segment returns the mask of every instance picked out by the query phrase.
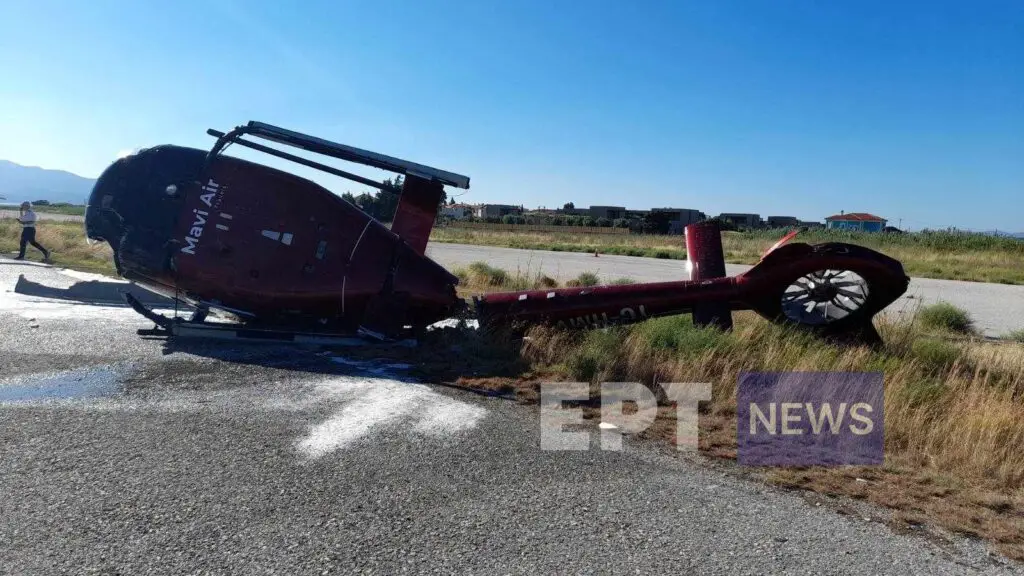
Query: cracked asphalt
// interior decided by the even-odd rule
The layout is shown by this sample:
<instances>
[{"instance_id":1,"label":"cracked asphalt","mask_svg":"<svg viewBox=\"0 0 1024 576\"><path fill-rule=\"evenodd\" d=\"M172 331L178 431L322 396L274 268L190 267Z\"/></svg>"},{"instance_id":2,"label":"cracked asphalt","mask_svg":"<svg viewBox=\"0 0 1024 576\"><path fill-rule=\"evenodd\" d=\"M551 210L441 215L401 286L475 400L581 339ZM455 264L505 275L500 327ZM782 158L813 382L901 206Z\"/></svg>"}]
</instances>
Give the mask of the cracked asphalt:
<instances>
[{"instance_id":1,"label":"cracked asphalt","mask_svg":"<svg viewBox=\"0 0 1024 576\"><path fill-rule=\"evenodd\" d=\"M922 537L896 534L878 520L885 512L862 507L863 517L837 514L827 506L815 506L796 493L771 488L693 456L676 454L663 446L627 441L624 451L540 451L540 423L535 408L410 380L403 366L385 359L375 362L347 360L344 351L269 345L168 344L134 334L148 323L126 307L65 301L12 292L20 273L37 284L62 289L82 280L49 268L0 261L0 574L225 574L426 573L531 574L544 573L857 574L1024 574L1024 570L989 553L981 542L953 538L944 546Z\"/></svg>"}]
</instances>

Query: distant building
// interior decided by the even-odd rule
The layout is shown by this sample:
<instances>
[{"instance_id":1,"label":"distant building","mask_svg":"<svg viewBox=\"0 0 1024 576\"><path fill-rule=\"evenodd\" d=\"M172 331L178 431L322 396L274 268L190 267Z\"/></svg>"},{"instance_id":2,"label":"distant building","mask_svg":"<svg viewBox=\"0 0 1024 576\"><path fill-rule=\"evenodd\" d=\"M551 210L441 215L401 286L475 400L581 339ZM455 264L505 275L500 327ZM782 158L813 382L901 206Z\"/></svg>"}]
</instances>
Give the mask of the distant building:
<instances>
[{"instance_id":1,"label":"distant building","mask_svg":"<svg viewBox=\"0 0 1024 576\"><path fill-rule=\"evenodd\" d=\"M588 215L595 220L602 218L613 220L625 217L627 211L625 207L617 206L591 206L588 210Z\"/></svg>"},{"instance_id":2,"label":"distant building","mask_svg":"<svg viewBox=\"0 0 1024 576\"><path fill-rule=\"evenodd\" d=\"M782 228L799 226L800 222L798 218L789 216L769 216L767 219L767 224L769 228Z\"/></svg>"},{"instance_id":3,"label":"distant building","mask_svg":"<svg viewBox=\"0 0 1024 576\"><path fill-rule=\"evenodd\" d=\"M567 216L580 216L589 214L588 209L576 208L560 208L555 211L559 214Z\"/></svg>"},{"instance_id":4,"label":"distant building","mask_svg":"<svg viewBox=\"0 0 1024 576\"><path fill-rule=\"evenodd\" d=\"M439 214L443 217L459 220L461 220L472 216L474 212L474 206L467 204L450 204L442 207Z\"/></svg>"},{"instance_id":5,"label":"distant building","mask_svg":"<svg viewBox=\"0 0 1024 576\"><path fill-rule=\"evenodd\" d=\"M491 218L500 218L509 214L518 215L522 214L523 210L521 206L498 204L480 204L475 207L473 213L475 217L480 219Z\"/></svg>"},{"instance_id":6,"label":"distant building","mask_svg":"<svg viewBox=\"0 0 1024 576\"><path fill-rule=\"evenodd\" d=\"M649 211L652 216L656 215L667 220L668 224L667 234L682 234L686 226L705 220L706 216L703 212L693 209L671 208L653 208Z\"/></svg>"},{"instance_id":7,"label":"distant building","mask_svg":"<svg viewBox=\"0 0 1024 576\"><path fill-rule=\"evenodd\" d=\"M851 213L847 214L842 211L839 215L835 215L825 218L827 228L831 229L854 230L869 232L881 232L885 227L887 223L886 219L867 213Z\"/></svg>"},{"instance_id":8,"label":"distant building","mask_svg":"<svg viewBox=\"0 0 1024 576\"><path fill-rule=\"evenodd\" d=\"M816 221L800 221L798 226L804 227L810 229L820 228L824 228L825 225L823 223Z\"/></svg>"},{"instance_id":9,"label":"distant building","mask_svg":"<svg viewBox=\"0 0 1024 576\"><path fill-rule=\"evenodd\" d=\"M763 222L759 214L732 213L724 213L719 215L719 219L724 222L728 222L739 228L745 228L752 229L761 227Z\"/></svg>"}]
</instances>

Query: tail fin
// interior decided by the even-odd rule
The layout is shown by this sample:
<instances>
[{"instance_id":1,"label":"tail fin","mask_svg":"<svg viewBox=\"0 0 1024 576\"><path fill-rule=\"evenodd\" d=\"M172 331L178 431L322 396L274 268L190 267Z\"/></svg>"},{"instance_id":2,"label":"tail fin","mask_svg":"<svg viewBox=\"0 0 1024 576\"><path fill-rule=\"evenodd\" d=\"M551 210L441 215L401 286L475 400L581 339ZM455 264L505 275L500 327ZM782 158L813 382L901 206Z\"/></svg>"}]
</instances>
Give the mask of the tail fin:
<instances>
[{"instance_id":1,"label":"tail fin","mask_svg":"<svg viewBox=\"0 0 1024 576\"><path fill-rule=\"evenodd\" d=\"M442 182L428 180L411 174L405 176L402 192L390 231L398 235L419 254L424 254L436 217L444 186Z\"/></svg>"}]
</instances>

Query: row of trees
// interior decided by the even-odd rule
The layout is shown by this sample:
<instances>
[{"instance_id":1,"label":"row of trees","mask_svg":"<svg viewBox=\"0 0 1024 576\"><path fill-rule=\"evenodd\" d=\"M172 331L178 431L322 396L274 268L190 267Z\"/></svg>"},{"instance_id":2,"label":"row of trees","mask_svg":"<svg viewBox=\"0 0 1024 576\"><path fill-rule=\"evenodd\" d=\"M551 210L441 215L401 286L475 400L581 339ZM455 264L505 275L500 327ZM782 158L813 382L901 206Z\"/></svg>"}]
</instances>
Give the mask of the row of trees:
<instances>
[{"instance_id":1,"label":"row of trees","mask_svg":"<svg viewBox=\"0 0 1024 576\"><path fill-rule=\"evenodd\" d=\"M469 217L461 221L482 222L498 224L563 226L621 228L628 229L638 232L657 234L665 234L669 232L670 226L669 215L665 213L649 213L640 218L628 218L610 219L602 217L596 219L588 215L535 214L525 215L508 215L501 217L491 217L480 219Z\"/></svg>"},{"instance_id":2,"label":"row of trees","mask_svg":"<svg viewBox=\"0 0 1024 576\"><path fill-rule=\"evenodd\" d=\"M595 219L589 216L555 215L508 215L501 217L490 217L479 220L484 222L520 225L578 226L585 227L607 227L630 228L630 220L622 218L618 219L599 218Z\"/></svg>"},{"instance_id":3,"label":"row of trees","mask_svg":"<svg viewBox=\"0 0 1024 576\"><path fill-rule=\"evenodd\" d=\"M593 218L587 215L541 214L521 215L510 215L477 219L470 216L465 221L477 221L497 224L571 226L585 227L628 228L638 232L653 234L667 234L670 229L669 213L653 212L645 214L642 218L626 219ZM348 191L341 196L374 218L384 222L391 222L397 209L404 179L400 175L392 179L385 180L383 189L373 194L365 193L356 196ZM454 203L454 199L449 199L443 191L439 207ZM718 221L723 230L734 230L735 226L726 221ZM574 204L570 201L562 207L569 210L574 209Z\"/></svg>"}]
</instances>

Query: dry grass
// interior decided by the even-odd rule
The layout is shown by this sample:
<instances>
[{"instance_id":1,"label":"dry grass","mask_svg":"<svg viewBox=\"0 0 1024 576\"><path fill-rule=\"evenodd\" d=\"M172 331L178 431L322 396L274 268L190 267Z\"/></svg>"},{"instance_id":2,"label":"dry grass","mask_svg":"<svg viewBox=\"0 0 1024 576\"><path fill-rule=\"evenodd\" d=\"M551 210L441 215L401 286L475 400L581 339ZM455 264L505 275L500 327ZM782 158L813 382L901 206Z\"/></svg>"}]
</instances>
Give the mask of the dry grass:
<instances>
[{"instance_id":1,"label":"dry grass","mask_svg":"<svg viewBox=\"0 0 1024 576\"><path fill-rule=\"evenodd\" d=\"M484 262L475 262L466 267L458 268L451 271L459 278L458 293L464 297L469 295L495 291L517 291L537 289L554 288L559 286L558 281L541 273L526 273L520 270L512 273L491 266ZM585 272L574 278L570 279L565 282L566 287L592 286L600 284L601 280L597 275L589 272ZM618 284L631 283L630 279L621 278L611 281Z\"/></svg>"},{"instance_id":2,"label":"dry grass","mask_svg":"<svg viewBox=\"0 0 1024 576\"><path fill-rule=\"evenodd\" d=\"M736 313L734 332L694 328L689 315L662 318L635 325L580 333L535 326L520 345L503 335L490 339L490 352L480 336L470 335L475 358L488 357L455 370L443 361L446 378L466 387L512 394L527 403L538 401L541 381L640 381L651 386L658 381L711 382L712 401L701 407L700 449L707 456L730 459L736 456L736 382L741 371L882 371L885 376L885 465L881 467L778 468L761 471L769 482L828 495L843 495L893 509L893 526L912 529L923 523L941 526L953 532L985 538L1007 556L1024 561L1024 398L1024 346L1014 341L993 342L923 323L919 318L878 321L885 343L881 348L836 346L796 330L768 323L752 313ZM654 425L643 434L674 442L674 408L664 405ZM465 346L465 332L457 340Z\"/></svg>"},{"instance_id":3,"label":"dry grass","mask_svg":"<svg viewBox=\"0 0 1024 576\"><path fill-rule=\"evenodd\" d=\"M51 251L54 264L59 266L92 272L108 274L114 274L112 255L109 245L105 243L90 246L86 241L82 223L60 222L43 220L37 224L37 241ZM1 219L0 224L0 252L9 254L18 250L22 226L16 221L11 219ZM41 260L42 256L34 247L28 246L26 253L27 258Z\"/></svg>"},{"instance_id":4,"label":"dry grass","mask_svg":"<svg viewBox=\"0 0 1024 576\"><path fill-rule=\"evenodd\" d=\"M809 231L798 236L796 240L811 243L842 241L865 246L882 252L902 262L908 274L918 277L1020 284L1024 284L1024 241L1005 238L993 238L976 234L939 233L923 234L876 234L830 231ZM676 259L685 259L685 244L682 236L648 235L605 236L588 234L556 233L500 232L451 228L435 228L430 240L435 241L559 251L589 252ZM731 263L753 264L785 231L759 231L755 232L723 232L723 244L727 261Z\"/></svg>"},{"instance_id":5,"label":"dry grass","mask_svg":"<svg viewBox=\"0 0 1024 576\"><path fill-rule=\"evenodd\" d=\"M1004 554L1024 561L1024 389L1024 346L1016 343L995 343L971 340L949 341L914 322L883 323L879 327L887 344L880 350L861 347L841 348L745 314L736 314L736 330L730 334L694 328L688 315L657 319L636 326L584 333L563 332L536 327L522 350L525 357L536 369L578 381L711 382L713 395L701 423L701 448L708 454L729 458L735 457L736 384L740 371L884 371L886 464L883 468L831 468L777 469L767 475L775 482L831 494L841 494L894 508L907 523L921 518L961 533L990 538ZM648 434L674 440L674 412L668 408ZM522 382L527 398L535 394L536 382Z\"/></svg>"}]
</instances>

